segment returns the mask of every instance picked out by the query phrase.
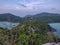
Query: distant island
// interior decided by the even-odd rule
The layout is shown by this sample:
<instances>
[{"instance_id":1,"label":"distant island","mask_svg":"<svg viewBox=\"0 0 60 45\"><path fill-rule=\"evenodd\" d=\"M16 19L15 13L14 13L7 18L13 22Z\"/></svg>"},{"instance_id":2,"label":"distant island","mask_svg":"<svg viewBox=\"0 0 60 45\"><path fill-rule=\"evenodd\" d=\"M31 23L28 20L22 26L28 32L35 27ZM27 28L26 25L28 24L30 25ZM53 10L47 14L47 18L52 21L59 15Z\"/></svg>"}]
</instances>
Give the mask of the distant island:
<instances>
[{"instance_id":1,"label":"distant island","mask_svg":"<svg viewBox=\"0 0 60 45\"><path fill-rule=\"evenodd\" d=\"M18 16L14 15L10 13L3 13L5 14L0 14L0 21L4 21L11 22L21 22L22 18Z\"/></svg>"},{"instance_id":2,"label":"distant island","mask_svg":"<svg viewBox=\"0 0 60 45\"><path fill-rule=\"evenodd\" d=\"M0 21L4 21L15 22L22 22L32 19L41 21L47 23L59 23L60 21L60 14L55 13L51 13L43 12L43 13L32 15L28 15L24 17L20 17L9 13L0 14Z\"/></svg>"}]
</instances>

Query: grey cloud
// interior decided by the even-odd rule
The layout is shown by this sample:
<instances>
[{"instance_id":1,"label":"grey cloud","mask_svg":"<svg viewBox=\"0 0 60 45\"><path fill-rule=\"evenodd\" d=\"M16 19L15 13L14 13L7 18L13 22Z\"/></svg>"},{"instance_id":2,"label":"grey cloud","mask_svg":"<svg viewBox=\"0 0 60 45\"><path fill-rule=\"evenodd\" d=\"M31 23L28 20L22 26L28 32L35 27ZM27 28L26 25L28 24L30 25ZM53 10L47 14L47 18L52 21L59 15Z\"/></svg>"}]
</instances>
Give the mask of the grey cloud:
<instances>
[{"instance_id":1,"label":"grey cloud","mask_svg":"<svg viewBox=\"0 0 60 45\"><path fill-rule=\"evenodd\" d=\"M2 7L1 4L0 5L1 6L0 9L0 13L10 13L20 16L24 16L30 14L34 14L44 12L50 12L55 13L53 12L58 13L60 13L60 6L59 5L60 3L56 2L55 3L56 0L54 2L51 0L34 0L28 3L23 3L25 2L20 3L16 3L10 4L12 3L4 4L6 3L2 4Z\"/></svg>"}]
</instances>

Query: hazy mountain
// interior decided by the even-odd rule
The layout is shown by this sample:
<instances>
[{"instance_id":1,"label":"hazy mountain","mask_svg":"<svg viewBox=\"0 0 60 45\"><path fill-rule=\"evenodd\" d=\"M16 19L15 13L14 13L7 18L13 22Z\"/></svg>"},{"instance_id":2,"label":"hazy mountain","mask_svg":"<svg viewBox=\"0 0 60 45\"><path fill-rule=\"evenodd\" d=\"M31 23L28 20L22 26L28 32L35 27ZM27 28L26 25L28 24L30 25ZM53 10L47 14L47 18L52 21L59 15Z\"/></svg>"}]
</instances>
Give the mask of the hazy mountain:
<instances>
[{"instance_id":1,"label":"hazy mountain","mask_svg":"<svg viewBox=\"0 0 60 45\"><path fill-rule=\"evenodd\" d=\"M54 13L48 13L44 12L42 13L33 15L32 17L32 15L30 16L31 15L24 17L24 20L29 20L34 19L35 20L39 20L43 22L50 22L48 23L53 22L60 22L60 14Z\"/></svg>"},{"instance_id":2,"label":"hazy mountain","mask_svg":"<svg viewBox=\"0 0 60 45\"><path fill-rule=\"evenodd\" d=\"M4 21L15 22L19 22L23 19L21 17L13 15L14 14L7 13L3 13L5 14L0 14L0 21Z\"/></svg>"},{"instance_id":3,"label":"hazy mountain","mask_svg":"<svg viewBox=\"0 0 60 45\"><path fill-rule=\"evenodd\" d=\"M34 15L37 16L35 15L45 16L60 16L60 14L56 13L52 13L44 12L42 13Z\"/></svg>"},{"instance_id":4,"label":"hazy mountain","mask_svg":"<svg viewBox=\"0 0 60 45\"><path fill-rule=\"evenodd\" d=\"M17 22L21 22L33 19L33 20L37 20L48 23L56 22L60 22L60 14L54 13L50 13L44 12L42 13L41 13L33 15L28 15L22 18L23 17L16 16L12 14L8 13L0 14L0 21L4 21Z\"/></svg>"}]
</instances>

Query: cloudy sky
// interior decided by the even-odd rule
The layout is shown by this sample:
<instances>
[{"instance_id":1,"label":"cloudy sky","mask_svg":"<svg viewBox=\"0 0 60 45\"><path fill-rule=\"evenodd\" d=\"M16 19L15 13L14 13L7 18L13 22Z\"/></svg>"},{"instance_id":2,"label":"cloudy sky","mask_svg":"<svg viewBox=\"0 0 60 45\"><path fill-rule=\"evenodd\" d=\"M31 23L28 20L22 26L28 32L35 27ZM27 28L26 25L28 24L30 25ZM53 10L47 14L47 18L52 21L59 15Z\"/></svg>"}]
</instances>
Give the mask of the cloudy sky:
<instances>
[{"instance_id":1,"label":"cloudy sky","mask_svg":"<svg viewBox=\"0 0 60 45\"><path fill-rule=\"evenodd\" d=\"M0 0L0 13L11 13L22 17L30 14L34 14L44 12L56 13L60 13L60 0Z\"/></svg>"}]
</instances>

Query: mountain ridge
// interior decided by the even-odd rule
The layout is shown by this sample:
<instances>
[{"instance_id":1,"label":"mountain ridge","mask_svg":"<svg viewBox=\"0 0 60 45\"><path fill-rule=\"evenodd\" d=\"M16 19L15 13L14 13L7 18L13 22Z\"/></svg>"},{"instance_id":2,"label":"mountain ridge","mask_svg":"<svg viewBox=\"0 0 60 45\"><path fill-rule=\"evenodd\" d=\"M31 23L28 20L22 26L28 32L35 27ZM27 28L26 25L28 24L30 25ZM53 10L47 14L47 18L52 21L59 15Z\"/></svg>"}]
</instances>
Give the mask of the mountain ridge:
<instances>
[{"instance_id":1,"label":"mountain ridge","mask_svg":"<svg viewBox=\"0 0 60 45\"><path fill-rule=\"evenodd\" d=\"M14 15L10 13L2 13L4 14L0 14L0 21L4 21L13 22L19 22L21 18L21 17Z\"/></svg>"},{"instance_id":2,"label":"mountain ridge","mask_svg":"<svg viewBox=\"0 0 60 45\"><path fill-rule=\"evenodd\" d=\"M24 17L20 17L12 14L10 13L6 13L0 14L0 21L4 21L15 22L23 22L24 21L33 19L34 20L39 20L43 22L50 23L56 22L60 22L60 14L56 13L53 13L43 12L38 14L32 15L28 15Z\"/></svg>"},{"instance_id":3,"label":"mountain ridge","mask_svg":"<svg viewBox=\"0 0 60 45\"><path fill-rule=\"evenodd\" d=\"M43 13L43 16L46 16L46 13L48 17L50 13L50 16L60 16L60 14L58 13L53 13L43 12L41 13L34 14L32 15L28 15L24 17L27 17L39 15L42 16Z\"/></svg>"},{"instance_id":4,"label":"mountain ridge","mask_svg":"<svg viewBox=\"0 0 60 45\"><path fill-rule=\"evenodd\" d=\"M35 20L39 20L43 22L50 23L51 23L55 22L53 23L60 22L60 14L54 13L45 13L47 12L44 13L36 14L32 16L33 15L23 18L26 20L34 19Z\"/></svg>"}]
</instances>

